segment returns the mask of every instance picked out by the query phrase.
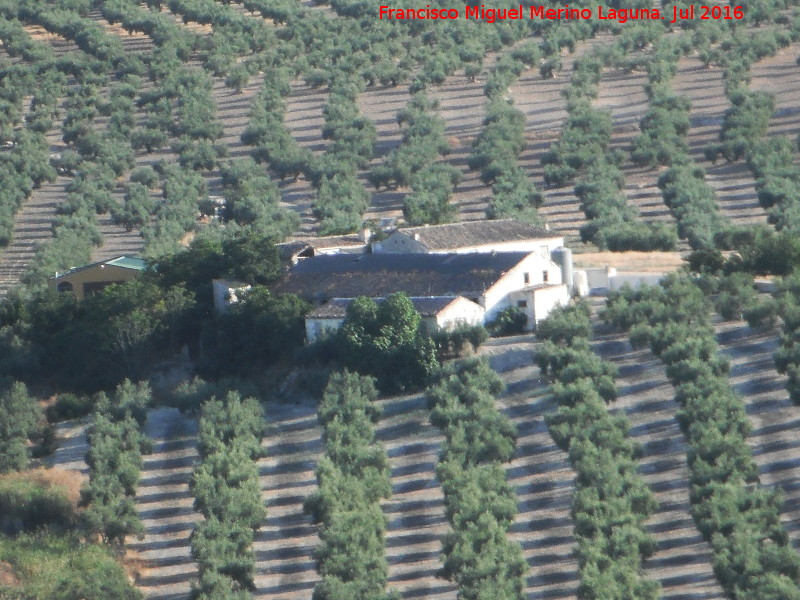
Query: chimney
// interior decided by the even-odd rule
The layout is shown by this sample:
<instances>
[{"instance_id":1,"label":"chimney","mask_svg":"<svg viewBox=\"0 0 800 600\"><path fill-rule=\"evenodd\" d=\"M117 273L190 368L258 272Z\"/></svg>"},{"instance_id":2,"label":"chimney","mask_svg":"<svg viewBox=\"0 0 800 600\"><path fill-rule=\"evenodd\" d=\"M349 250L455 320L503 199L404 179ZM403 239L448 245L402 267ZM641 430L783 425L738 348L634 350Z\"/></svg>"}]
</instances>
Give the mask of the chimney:
<instances>
[{"instance_id":1,"label":"chimney","mask_svg":"<svg viewBox=\"0 0 800 600\"><path fill-rule=\"evenodd\" d=\"M360 231L358 235L359 240L366 244L371 240L372 234L371 229L367 227L363 227Z\"/></svg>"}]
</instances>

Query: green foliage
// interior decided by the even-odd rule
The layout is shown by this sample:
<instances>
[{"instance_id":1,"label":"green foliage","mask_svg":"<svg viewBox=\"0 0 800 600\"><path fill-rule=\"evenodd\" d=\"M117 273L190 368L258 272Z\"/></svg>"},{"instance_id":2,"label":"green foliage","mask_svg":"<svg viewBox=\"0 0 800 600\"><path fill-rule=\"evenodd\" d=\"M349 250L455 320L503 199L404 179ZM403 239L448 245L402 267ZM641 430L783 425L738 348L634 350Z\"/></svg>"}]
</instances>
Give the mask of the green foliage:
<instances>
[{"instance_id":1,"label":"green foliage","mask_svg":"<svg viewBox=\"0 0 800 600\"><path fill-rule=\"evenodd\" d=\"M237 598L243 600L250 597L249 590L254 589L255 560L252 548L254 533L261 525L266 517L266 510L262 501L256 460L266 454L261 444L266 429L261 404L254 398L242 399L238 393L230 391L222 402L213 397L204 403L199 424L198 449L202 461L194 470L189 487L195 498L194 507L206 517L195 529L191 538L192 557L198 562L200 577L199 583L193 585L190 597L196 600L207 598Z\"/></svg>"},{"instance_id":2,"label":"green foliage","mask_svg":"<svg viewBox=\"0 0 800 600\"><path fill-rule=\"evenodd\" d=\"M494 336L504 336L517 335L523 333L528 322L527 314L522 310L516 307L511 306L500 311L492 322L487 324L487 329L490 334Z\"/></svg>"},{"instance_id":3,"label":"green foliage","mask_svg":"<svg viewBox=\"0 0 800 600\"><path fill-rule=\"evenodd\" d=\"M491 219L524 216L524 220L534 223L538 221L535 210L542 202L542 196L516 162L525 146L524 126L525 118L522 112L514 108L511 102L501 97L494 98L490 96L483 130L475 142L473 152L469 160L470 169L481 170L481 179L486 183L492 185L493 198L487 211L487 217Z\"/></svg>"},{"instance_id":4,"label":"green foliage","mask_svg":"<svg viewBox=\"0 0 800 600\"><path fill-rule=\"evenodd\" d=\"M637 291L625 290L610 299L606 318L626 326L635 324L649 341L651 349L667 363L667 374L676 388L676 401L681 408L677 417L688 440L692 511L700 531L711 544L714 552L714 569L722 585L728 592L750 596L759 593L767 580L774 589L796 588L800 575L800 557L789 546L787 536L780 523L780 495L757 487L758 469L746 440L750 425L741 400L731 388L726 378L726 361L720 360L706 302L700 289L687 278L672 277L665 280L661 288L643 288ZM744 284L740 277L717 282L718 289L727 292ZM779 370L792 351L785 345L775 357Z\"/></svg>"},{"instance_id":5,"label":"green foliage","mask_svg":"<svg viewBox=\"0 0 800 600\"><path fill-rule=\"evenodd\" d=\"M41 532L33 534L21 534L15 537L0 536L0 560L8 564L21 579L20 586L0 585L0 593L3 597L41 600L142 600L142 595L129 581L128 577L121 565L117 563L111 549L100 545L80 543L76 535Z\"/></svg>"},{"instance_id":6,"label":"green foliage","mask_svg":"<svg viewBox=\"0 0 800 600\"><path fill-rule=\"evenodd\" d=\"M460 358L466 355L467 353L476 351L489 337L489 332L481 325L470 326L464 325L460 325L452 329L446 330L439 330L433 334L432 339L436 347L436 351L440 362L442 362L447 358Z\"/></svg>"},{"instance_id":7,"label":"green foliage","mask_svg":"<svg viewBox=\"0 0 800 600\"><path fill-rule=\"evenodd\" d=\"M90 473L89 482L81 490L82 504L88 508L80 515L81 526L87 537L99 536L107 544L124 544L126 536L137 535L141 540L145 531L135 508L134 500L142 463L142 453L150 451L151 445L140 430L146 418L145 408L150 400L150 389L144 382L136 385L127 380L118 386L112 398L101 396L96 404L93 422L87 435L90 447L86 455L86 460Z\"/></svg>"},{"instance_id":8,"label":"green foliage","mask_svg":"<svg viewBox=\"0 0 800 600\"><path fill-rule=\"evenodd\" d=\"M578 182L575 187L576 196L581 200L581 208L589 220L580 230L582 241L594 243L598 248L614 251L646 251L659 250L666 251L674 249L677 239L675 232L666 225L640 222L638 212L628 201L622 190L624 177L617 167L609 165L591 167L586 178Z\"/></svg>"},{"instance_id":9,"label":"green foliage","mask_svg":"<svg viewBox=\"0 0 800 600\"><path fill-rule=\"evenodd\" d=\"M560 138L542 158L546 183L553 185L564 185L570 181L582 170L604 160L610 140L612 127L610 115L591 107L586 101L576 104L570 108L570 113Z\"/></svg>"},{"instance_id":10,"label":"green foliage","mask_svg":"<svg viewBox=\"0 0 800 600\"><path fill-rule=\"evenodd\" d=\"M765 134L774 110L774 99L769 95L759 92L753 92L746 89L738 89L728 93L732 105L725 115L720 135L720 144L712 149L712 154L720 153L729 161L735 161L750 155L756 141Z\"/></svg>"},{"instance_id":11,"label":"green foliage","mask_svg":"<svg viewBox=\"0 0 800 600\"><path fill-rule=\"evenodd\" d=\"M704 170L687 164L672 167L659 176L658 185L662 192L664 202L678 222L678 234L682 239L686 239L694 250L713 248L715 236L727 228L726 219L719 214L717 201L714 191L704 180Z\"/></svg>"},{"instance_id":12,"label":"green foliage","mask_svg":"<svg viewBox=\"0 0 800 600\"><path fill-rule=\"evenodd\" d=\"M552 390L560 408L545 417L551 434L558 447L569 453L570 462L577 474L572 510L580 573L579 598L600 598L609 594L657 600L661 586L644 578L642 563L655 552L655 541L645 528L645 523L657 508L653 495L638 472L639 447L629 437L630 422L622 413L610 414L604 404L616 398L615 369L592 352L589 345L591 330L589 305L583 302L553 310L537 331L537 336L546 340L536 358L543 373L555 381Z\"/></svg>"},{"instance_id":13,"label":"green foliage","mask_svg":"<svg viewBox=\"0 0 800 600\"><path fill-rule=\"evenodd\" d=\"M433 341L420 331L421 318L406 294L401 292L390 296L380 303L365 297L356 299L348 307L344 325L328 340L323 340L322 344L330 346L328 354L347 368L359 371L376 377L379 389L384 393L417 389L426 384L436 372L439 366Z\"/></svg>"},{"instance_id":14,"label":"green foliage","mask_svg":"<svg viewBox=\"0 0 800 600\"><path fill-rule=\"evenodd\" d=\"M687 98L672 95L662 88L658 88L650 99L650 107L640 123L642 133L634 142L631 154L633 161L638 165L655 167L660 165L669 166L676 162L683 162L688 154L688 146L685 138L690 126L688 114L691 104ZM653 79L651 71L651 85Z\"/></svg>"},{"instance_id":15,"label":"green foliage","mask_svg":"<svg viewBox=\"0 0 800 600\"><path fill-rule=\"evenodd\" d=\"M249 225L263 236L269 235L277 240L281 240L296 230L299 220L295 213L279 206L280 192L266 171L262 170L255 162L249 159L241 159L224 164L221 171L225 201L223 215L226 220L235 222L241 225Z\"/></svg>"},{"instance_id":16,"label":"green foliage","mask_svg":"<svg viewBox=\"0 0 800 600\"><path fill-rule=\"evenodd\" d=\"M468 359L449 364L444 368L440 380L427 391L432 423L441 429L445 436L437 472L445 497L446 515L453 528L442 540L443 567L439 575L458 584L460 597L477 599L487 597L522 599L527 568L520 546L506 536L516 513L517 500L512 487L508 484L502 463L511 461L516 447L516 430L510 420L499 412L493 398L503 387L501 380L484 359Z\"/></svg>"},{"instance_id":17,"label":"green foliage","mask_svg":"<svg viewBox=\"0 0 800 600\"><path fill-rule=\"evenodd\" d=\"M27 445L27 439L37 432L43 416L42 411L35 398L30 396L24 383L18 382L4 382L0 394L0 473L24 469L27 465L29 457L29 451Z\"/></svg>"},{"instance_id":18,"label":"green foliage","mask_svg":"<svg viewBox=\"0 0 800 600\"><path fill-rule=\"evenodd\" d=\"M202 371L216 373L247 373L290 356L303 345L305 333L305 315L311 309L310 305L295 295L274 295L265 286L256 286L238 295L238 301L230 306L225 313L216 316L214 320L214 339L206 338L207 351L213 358L202 365Z\"/></svg>"},{"instance_id":19,"label":"green foliage","mask_svg":"<svg viewBox=\"0 0 800 600\"><path fill-rule=\"evenodd\" d=\"M62 487L44 480L40 481L26 474L18 477L6 477L0 480L0 514L4 515L0 521L0 529L7 534L16 534L21 531L32 532L43 528L65 531L72 527L76 518L74 506L67 496L67 491Z\"/></svg>"},{"instance_id":20,"label":"green foliage","mask_svg":"<svg viewBox=\"0 0 800 600\"><path fill-rule=\"evenodd\" d=\"M388 599L395 596L385 591L389 568L385 556L385 540L386 519L378 501L391 495L388 461L385 450L375 437L374 424L380 419L380 412L374 402L378 395L373 378L345 371L331 375L319 408L319 418L324 430L325 455L317 467L318 491L305 501L305 508L315 520L322 523L320 534L321 543L315 551L318 571L323 580L314 587L313 599L366 598Z\"/></svg>"}]
</instances>

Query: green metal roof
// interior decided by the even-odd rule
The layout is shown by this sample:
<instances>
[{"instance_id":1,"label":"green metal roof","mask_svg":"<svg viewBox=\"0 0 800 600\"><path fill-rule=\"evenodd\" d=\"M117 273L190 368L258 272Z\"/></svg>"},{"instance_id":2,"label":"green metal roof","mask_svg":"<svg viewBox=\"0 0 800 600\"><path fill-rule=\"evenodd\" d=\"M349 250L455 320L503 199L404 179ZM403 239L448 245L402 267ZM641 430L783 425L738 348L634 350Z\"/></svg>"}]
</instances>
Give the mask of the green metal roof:
<instances>
[{"instance_id":1,"label":"green metal roof","mask_svg":"<svg viewBox=\"0 0 800 600\"><path fill-rule=\"evenodd\" d=\"M142 271L146 269L147 266L145 260L138 257L125 256L121 256L104 262L106 265L110 265Z\"/></svg>"},{"instance_id":2,"label":"green metal roof","mask_svg":"<svg viewBox=\"0 0 800 600\"><path fill-rule=\"evenodd\" d=\"M49 279L57 279L92 267L108 265L116 267L141 271L146 270L147 266L145 259L137 257L123 255L109 260L92 263L78 267L71 268L67 271L55 274L57 276Z\"/></svg>"}]
</instances>

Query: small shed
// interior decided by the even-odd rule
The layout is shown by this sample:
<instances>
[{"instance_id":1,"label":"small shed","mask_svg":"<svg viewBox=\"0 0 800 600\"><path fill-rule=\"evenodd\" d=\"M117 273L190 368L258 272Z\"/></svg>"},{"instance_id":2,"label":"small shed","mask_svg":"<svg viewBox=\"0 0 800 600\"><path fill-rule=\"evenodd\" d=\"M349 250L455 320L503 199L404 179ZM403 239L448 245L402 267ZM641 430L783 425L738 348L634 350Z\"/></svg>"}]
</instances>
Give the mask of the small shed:
<instances>
[{"instance_id":1,"label":"small shed","mask_svg":"<svg viewBox=\"0 0 800 600\"><path fill-rule=\"evenodd\" d=\"M49 278L49 283L52 289L61 292L72 292L79 301L92 294L97 293L109 285L123 283L133 280L141 274L147 267L146 263L142 258L123 255L109 260L94 263L71 269L63 273L56 273L54 277Z\"/></svg>"},{"instance_id":2,"label":"small shed","mask_svg":"<svg viewBox=\"0 0 800 600\"><path fill-rule=\"evenodd\" d=\"M530 330L534 329L538 323L546 318L553 308L567 304L570 298L570 294L566 284L551 284L544 283L528 287L509 293L510 306L514 306L525 312L528 318L526 329Z\"/></svg>"}]
</instances>

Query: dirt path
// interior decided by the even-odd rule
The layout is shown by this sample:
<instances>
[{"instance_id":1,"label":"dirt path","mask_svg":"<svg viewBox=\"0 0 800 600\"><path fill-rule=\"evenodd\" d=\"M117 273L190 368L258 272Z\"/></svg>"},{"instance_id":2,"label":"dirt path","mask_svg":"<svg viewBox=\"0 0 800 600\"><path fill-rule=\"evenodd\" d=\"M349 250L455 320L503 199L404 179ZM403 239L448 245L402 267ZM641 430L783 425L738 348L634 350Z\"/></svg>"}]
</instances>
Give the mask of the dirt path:
<instances>
[{"instance_id":1,"label":"dirt path","mask_svg":"<svg viewBox=\"0 0 800 600\"><path fill-rule=\"evenodd\" d=\"M385 445L390 462L393 496L382 504L388 522L386 540L386 551L389 564L389 588L398 591L403 599L428 598L451 600L456 599L456 586L436 576L436 571L441 568L441 538L449 529L444 512L443 496L435 471L443 438L439 430L430 423L430 415L424 395L406 396L381 401L385 415L377 427L378 439Z\"/></svg>"},{"instance_id":2,"label":"dirt path","mask_svg":"<svg viewBox=\"0 0 800 600\"><path fill-rule=\"evenodd\" d=\"M397 124L397 113L406 106L411 97L407 85L401 85L396 87L382 86L374 86L369 88L359 96L358 103L361 112L375 124L378 137L375 149L375 156L371 162L371 168L383 163L387 155L401 144L403 131ZM404 197L411 190L386 190L376 191L367 179L367 171L362 176L362 182L372 195L371 204L364 216L365 219L401 219Z\"/></svg>"},{"instance_id":3,"label":"dirt path","mask_svg":"<svg viewBox=\"0 0 800 600\"><path fill-rule=\"evenodd\" d=\"M318 578L312 551L318 545L317 528L303 511L303 500L316 489L315 466L322 453L321 429L316 418L316 403L308 398L298 402L269 402L264 411L270 428L263 443L269 455L259 462L260 476L263 497L267 508L267 521L256 533L254 548L256 558L255 597L285 600L310 598Z\"/></svg>"},{"instance_id":4,"label":"dirt path","mask_svg":"<svg viewBox=\"0 0 800 600\"><path fill-rule=\"evenodd\" d=\"M135 583L148 599L169 600L186 598L190 589L190 583L197 578L197 567L190 554L189 538L200 515L193 510L193 500L188 487L194 464L199 460L196 449L197 422L195 417L182 414L174 408L158 408L148 412L145 434L153 441L154 451L145 457L136 499L137 509L145 528L146 534L142 541L129 540L129 546L145 566Z\"/></svg>"},{"instance_id":5,"label":"dirt path","mask_svg":"<svg viewBox=\"0 0 800 600\"><path fill-rule=\"evenodd\" d=\"M800 408L792 403L785 388L786 378L776 372L773 355L779 344L777 332L773 330L752 330L743 321L721 323L717 325L718 339L725 355L731 362L730 381L734 388L743 398L753 428L748 440L759 469L760 481L763 485L781 487L785 493L785 500L781 518L795 548L800 550L800 439L797 434L800 423Z\"/></svg>"},{"instance_id":6,"label":"dirt path","mask_svg":"<svg viewBox=\"0 0 800 600\"><path fill-rule=\"evenodd\" d=\"M536 346L531 335L491 339L481 349L480 353L489 358L490 364L501 376L507 387L498 400L499 408L515 423L518 432L517 451L514 459L507 467L507 473L519 500L519 512L510 530L511 538L520 544L530 567L527 580L526 595L531 600L572 600L576 597L578 582L578 565L572 554L575 543L572 520L570 514L574 489L575 474L568 462L566 453L557 448L550 435L544 419L545 415L558 409L548 393L549 388L532 362Z\"/></svg>"}]
</instances>

